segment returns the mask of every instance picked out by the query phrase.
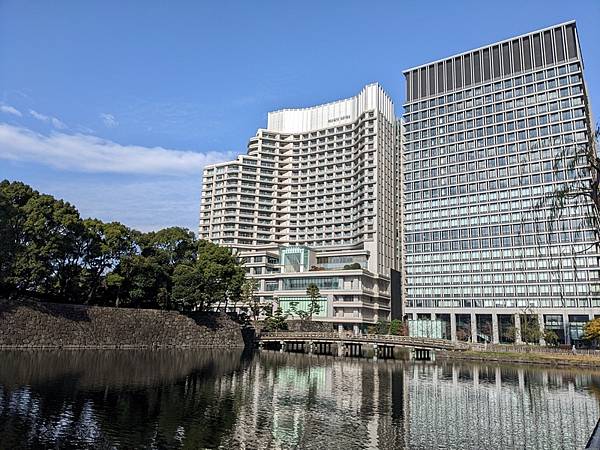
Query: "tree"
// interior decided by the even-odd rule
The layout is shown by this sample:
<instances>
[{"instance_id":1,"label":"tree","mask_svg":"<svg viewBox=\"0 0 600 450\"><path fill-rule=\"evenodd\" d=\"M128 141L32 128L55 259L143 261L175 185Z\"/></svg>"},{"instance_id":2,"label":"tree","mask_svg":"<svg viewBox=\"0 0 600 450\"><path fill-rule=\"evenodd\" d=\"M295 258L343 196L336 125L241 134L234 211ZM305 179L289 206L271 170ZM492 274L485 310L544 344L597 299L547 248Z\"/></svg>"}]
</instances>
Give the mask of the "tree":
<instances>
[{"instance_id":1,"label":"tree","mask_svg":"<svg viewBox=\"0 0 600 450\"><path fill-rule=\"evenodd\" d=\"M590 206L586 216L586 224L592 226L597 240L600 233L600 161L598 155L598 142L600 138L600 126L595 131L588 133L588 142L584 144L565 146L554 161L554 172L566 170L571 180L561 184L559 189L551 193L547 198L552 209L554 216L560 217L571 200L586 199L586 204Z\"/></svg>"},{"instance_id":2,"label":"tree","mask_svg":"<svg viewBox=\"0 0 600 450\"><path fill-rule=\"evenodd\" d=\"M173 303L173 293L175 270L181 265L194 265L197 258L198 244L194 235L191 231L178 227L170 227L155 232L137 233L136 242L139 249L140 256L146 260L146 264L151 265L155 273L159 275L158 281L153 287L153 291L146 294L156 300L155 304L164 309L170 309Z\"/></svg>"},{"instance_id":3,"label":"tree","mask_svg":"<svg viewBox=\"0 0 600 450\"><path fill-rule=\"evenodd\" d=\"M117 222L105 223L97 219L87 219L82 222L85 229L83 239L83 252L82 256L85 273L84 279L87 292L85 303L88 304L93 301L102 282L108 270L114 268L124 256L131 256L135 251L134 233L129 228ZM116 282L116 276L121 277L121 283L123 278L116 274L112 278L112 282Z\"/></svg>"},{"instance_id":4,"label":"tree","mask_svg":"<svg viewBox=\"0 0 600 450\"><path fill-rule=\"evenodd\" d=\"M520 332L519 327L513 326L508 328L506 334L508 338L515 341L520 338L523 343L531 344L532 343L537 344L544 336L539 323L537 314L535 314L533 308L527 307L522 310L522 314L519 314L518 319L520 322Z\"/></svg>"},{"instance_id":5,"label":"tree","mask_svg":"<svg viewBox=\"0 0 600 450\"><path fill-rule=\"evenodd\" d=\"M524 314L520 315L521 321L521 338L523 342L537 344L543 336L543 332L541 330L537 315L531 314Z\"/></svg>"},{"instance_id":6,"label":"tree","mask_svg":"<svg viewBox=\"0 0 600 450\"><path fill-rule=\"evenodd\" d=\"M390 334L390 330L391 324L386 320L380 320L376 323L375 328L375 330L376 334L383 335L385 335Z\"/></svg>"},{"instance_id":7,"label":"tree","mask_svg":"<svg viewBox=\"0 0 600 450\"><path fill-rule=\"evenodd\" d=\"M117 273L113 272L108 274L107 274L104 280L107 289L115 291L114 295L115 301L114 306L119 308L121 301L121 288L125 279Z\"/></svg>"},{"instance_id":8,"label":"tree","mask_svg":"<svg viewBox=\"0 0 600 450\"><path fill-rule=\"evenodd\" d=\"M182 264L176 267L173 276L173 301L176 308L181 311L191 311L196 310L205 311L215 301L210 296L205 275L200 264Z\"/></svg>"},{"instance_id":9,"label":"tree","mask_svg":"<svg viewBox=\"0 0 600 450\"><path fill-rule=\"evenodd\" d=\"M600 318L596 318L588 322L587 322L584 328L584 333L583 338L587 340L597 342L600 338Z\"/></svg>"},{"instance_id":10,"label":"tree","mask_svg":"<svg viewBox=\"0 0 600 450\"><path fill-rule=\"evenodd\" d=\"M202 240L198 242L197 260L181 263L176 268L173 275L173 300L178 308L184 310L207 310L216 304L218 310L223 303L226 309L229 300L235 301L239 300L245 276L244 270L228 248L219 246L209 241Z\"/></svg>"},{"instance_id":11,"label":"tree","mask_svg":"<svg viewBox=\"0 0 600 450\"><path fill-rule=\"evenodd\" d=\"M470 325L466 325L465 324L457 326L456 335L457 339L461 341L467 341L467 342L471 341L471 335L472 337Z\"/></svg>"},{"instance_id":12,"label":"tree","mask_svg":"<svg viewBox=\"0 0 600 450\"><path fill-rule=\"evenodd\" d=\"M260 303L260 299L256 295L259 286L258 281L254 278L249 277L245 279L242 285L241 292L241 301L246 307L250 313L251 316L254 320L258 320L260 313L263 309Z\"/></svg>"},{"instance_id":13,"label":"tree","mask_svg":"<svg viewBox=\"0 0 600 450\"><path fill-rule=\"evenodd\" d=\"M0 294L9 294L11 290L11 276L13 272L17 254L20 249L19 228L18 224L22 219L23 215L19 212L19 206L14 197L10 195L9 188L13 187L5 180L0 183Z\"/></svg>"},{"instance_id":14,"label":"tree","mask_svg":"<svg viewBox=\"0 0 600 450\"><path fill-rule=\"evenodd\" d=\"M198 248L198 244L194 233L187 229L179 227L170 227L154 232L145 233L139 237L139 244L142 256L153 256L159 258L161 262L173 269L177 265L181 263L188 263L196 259Z\"/></svg>"},{"instance_id":15,"label":"tree","mask_svg":"<svg viewBox=\"0 0 600 450\"><path fill-rule=\"evenodd\" d=\"M137 307L157 307L163 309L171 309L174 305L173 293L176 271L181 266L193 267L197 257L198 244L192 231L177 227L166 228L155 232L142 233L134 230L129 231L120 224L93 224L94 230L101 229L95 233L97 243L105 244L104 249L96 249L95 256L100 256L99 263L106 262L102 256L111 261L111 256L115 256L119 262L113 270L120 278L112 277L109 292L114 295L118 293L119 303ZM179 281L179 295L187 289L181 283L181 279L194 279L188 277L189 271L182 269L177 273ZM186 301L179 301L180 309L187 309ZM191 299L190 292L186 292L185 297ZM104 231L109 232L105 240Z\"/></svg>"},{"instance_id":16,"label":"tree","mask_svg":"<svg viewBox=\"0 0 600 450\"><path fill-rule=\"evenodd\" d=\"M217 309L220 309L220 305L224 303L224 308L226 311L228 300L236 301L240 298L241 287L245 279L245 273L243 268L238 261L229 248L223 247L208 241L200 240L198 244L198 252L197 261L201 266L208 281L209 293L217 303Z\"/></svg>"},{"instance_id":17,"label":"tree","mask_svg":"<svg viewBox=\"0 0 600 450\"><path fill-rule=\"evenodd\" d=\"M600 136L600 128L586 130L587 143L574 143L562 137L553 138L553 144L560 146L553 162L554 177L562 182L553 184L554 189L544 195L534 206L531 212L534 223L537 248L541 255L551 255L551 281L561 287L560 294L564 301L563 282L572 283L563 278L564 268L579 270L578 255L597 254L600 244L600 160L598 156L598 143ZM562 240L562 233L574 230L574 243L558 245ZM577 216L583 216L572 221L574 208L578 209ZM598 285L592 285L593 294L598 294ZM551 243L557 251L549 253ZM586 114L590 115L589 106L586 102Z\"/></svg>"},{"instance_id":18,"label":"tree","mask_svg":"<svg viewBox=\"0 0 600 450\"><path fill-rule=\"evenodd\" d=\"M302 322L303 322L310 319L308 311L298 309L299 304L300 303L296 301L294 302L290 302L290 304L288 316L292 317L292 319L294 315L297 315Z\"/></svg>"},{"instance_id":19,"label":"tree","mask_svg":"<svg viewBox=\"0 0 600 450\"><path fill-rule=\"evenodd\" d=\"M478 333L483 340L488 343L492 342L493 336L493 326L491 321L489 320L485 320L481 325L478 330Z\"/></svg>"},{"instance_id":20,"label":"tree","mask_svg":"<svg viewBox=\"0 0 600 450\"><path fill-rule=\"evenodd\" d=\"M265 325L264 327L265 331L276 331L287 330L288 326L286 321L288 316L287 314L283 314L283 311L278 307L273 314L268 314L265 320Z\"/></svg>"},{"instance_id":21,"label":"tree","mask_svg":"<svg viewBox=\"0 0 600 450\"><path fill-rule=\"evenodd\" d=\"M543 334L543 338L547 345L552 346L557 346L559 342L559 337L557 333L553 330L547 330L549 329L545 330Z\"/></svg>"},{"instance_id":22,"label":"tree","mask_svg":"<svg viewBox=\"0 0 600 450\"><path fill-rule=\"evenodd\" d=\"M395 319L390 322L389 330L389 334L394 335L402 335L403 329L403 323L401 320Z\"/></svg>"},{"instance_id":23,"label":"tree","mask_svg":"<svg viewBox=\"0 0 600 450\"><path fill-rule=\"evenodd\" d=\"M47 195L33 195L22 208L26 218L22 225L24 245L16 261L14 273L19 290L31 291L65 300L78 302L81 270L80 262L82 254L81 248L84 229L82 221L77 210L70 204Z\"/></svg>"},{"instance_id":24,"label":"tree","mask_svg":"<svg viewBox=\"0 0 600 450\"><path fill-rule=\"evenodd\" d=\"M120 303L128 306L152 308L161 307L168 309L170 305L159 305L158 300L159 293L170 281L169 274L165 271L163 266L153 258L143 257L145 256L137 255L127 256L123 257L115 270L116 274L120 275L123 279L120 285Z\"/></svg>"},{"instance_id":25,"label":"tree","mask_svg":"<svg viewBox=\"0 0 600 450\"><path fill-rule=\"evenodd\" d=\"M23 183L4 180L0 184L0 294L37 296L42 299L86 303L108 304L170 309L175 299L178 308L184 310L207 309L216 304L227 309L227 301L238 301L245 274L230 250L206 241L197 241L193 232L177 226L147 233L132 230L117 222L105 223L97 219L82 220L76 208L68 203L39 193ZM258 302L253 302L252 309L257 313Z\"/></svg>"},{"instance_id":26,"label":"tree","mask_svg":"<svg viewBox=\"0 0 600 450\"><path fill-rule=\"evenodd\" d=\"M312 320L313 315L320 313L320 292L318 287L315 283L310 283L307 288L306 293L309 299L308 317L307 318L308 320Z\"/></svg>"}]
</instances>

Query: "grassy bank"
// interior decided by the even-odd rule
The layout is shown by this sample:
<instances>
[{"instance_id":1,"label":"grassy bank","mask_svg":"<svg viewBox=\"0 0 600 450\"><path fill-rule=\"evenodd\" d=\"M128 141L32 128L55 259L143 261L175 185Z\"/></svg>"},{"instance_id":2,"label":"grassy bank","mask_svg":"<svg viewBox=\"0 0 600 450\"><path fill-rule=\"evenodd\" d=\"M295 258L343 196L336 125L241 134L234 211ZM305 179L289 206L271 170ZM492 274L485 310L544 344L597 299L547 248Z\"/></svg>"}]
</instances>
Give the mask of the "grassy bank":
<instances>
[{"instance_id":1,"label":"grassy bank","mask_svg":"<svg viewBox=\"0 0 600 450\"><path fill-rule=\"evenodd\" d=\"M600 369L600 357L589 355L556 354L537 352L529 352L525 353L517 352L470 351L460 352L456 351L454 352L444 352L435 356L437 357L453 359L461 359L481 361L510 362L516 363L539 364L558 366L577 366Z\"/></svg>"}]
</instances>

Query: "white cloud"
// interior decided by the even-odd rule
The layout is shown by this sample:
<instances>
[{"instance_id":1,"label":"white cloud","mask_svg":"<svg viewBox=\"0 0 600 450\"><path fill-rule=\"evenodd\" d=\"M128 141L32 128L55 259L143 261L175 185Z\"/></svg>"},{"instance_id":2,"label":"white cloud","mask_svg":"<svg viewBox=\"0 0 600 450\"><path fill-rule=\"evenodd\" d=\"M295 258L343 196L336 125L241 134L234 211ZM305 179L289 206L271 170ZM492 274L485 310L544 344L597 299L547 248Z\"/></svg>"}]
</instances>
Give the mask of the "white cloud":
<instances>
[{"instance_id":1,"label":"white cloud","mask_svg":"<svg viewBox=\"0 0 600 450\"><path fill-rule=\"evenodd\" d=\"M84 134L68 134L60 132L53 132L48 135L37 133L25 128L0 123L0 159L40 163L60 169L86 172L173 175L195 174L200 177L204 165L229 159L234 155L230 152L213 152L201 153L154 147L148 147L133 145L123 145L93 136Z\"/></svg>"},{"instance_id":2,"label":"white cloud","mask_svg":"<svg viewBox=\"0 0 600 450\"><path fill-rule=\"evenodd\" d=\"M114 116L114 115L107 113L101 113L100 116L104 124L107 128L113 128L119 125L119 123Z\"/></svg>"},{"instance_id":3,"label":"white cloud","mask_svg":"<svg viewBox=\"0 0 600 450\"><path fill-rule=\"evenodd\" d=\"M29 110L30 115L39 120L50 124L55 128L58 129L65 129L67 128L66 124L55 117L45 115L34 110Z\"/></svg>"},{"instance_id":4,"label":"white cloud","mask_svg":"<svg viewBox=\"0 0 600 450\"><path fill-rule=\"evenodd\" d=\"M9 105L0 105L0 111L4 112L5 113L15 115L15 116L22 117L22 113L17 109Z\"/></svg>"},{"instance_id":5,"label":"white cloud","mask_svg":"<svg viewBox=\"0 0 600 450\"><path fill-rule=\"evenodd\" d=\"M65 124L61 121L58 119L54 117L52 117L51 120L52 125L56 128L59 129L63 129L67 128L66 124Z\"/></svg>"},{"instance_id":6,"label":"white cloud","mask_svg":"<svg viewBox=\"0 0 600 450\"><path fill-rule=\"evenodd\" d=\"M49 117L34 110L29 110L30 115L31 115L35 118L41 121L47 122L51 119Z\"/></svg>"},{"instance_id":7,"label":"white cloud","mask_svg":"<svg viewBox=\"0 0 600 450\"><path fill-rule=\"evenodd\" d=\"M47 192L58 198L63 198L77 207L83 217L95 217L105 221L118 221L141 231L156 230L171 226L183 226L196 231L198 226L200 202L201 180L198 176L165 177L131 176L111 176L109 183L101 177L91 175L85 180L64 180L57 174L54 180L40 184L36 183L34 187L42 192Z\"/></svg>"}]
</instances>

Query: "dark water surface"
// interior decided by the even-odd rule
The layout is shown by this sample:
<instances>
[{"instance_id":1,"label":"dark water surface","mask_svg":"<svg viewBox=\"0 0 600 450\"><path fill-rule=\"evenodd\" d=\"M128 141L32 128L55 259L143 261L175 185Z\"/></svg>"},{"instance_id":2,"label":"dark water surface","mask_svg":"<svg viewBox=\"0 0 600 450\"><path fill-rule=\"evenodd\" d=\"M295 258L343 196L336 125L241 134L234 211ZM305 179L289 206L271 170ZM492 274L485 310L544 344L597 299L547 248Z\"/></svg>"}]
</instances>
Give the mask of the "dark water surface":
<instances>
[{"instance_id":1,"label":"dark water surface","mask_svg":"<svg viewBox=\"0 0 600 450\"><path fill-rule=\"evenodd\" d=\"M457 362L419 363L374 361L270 352L254 353L203 350L119 351L0 351L0 449L90 448L121 449L144 448L245 448L384 449L417 448L496 449L500 448L567 449L583 448L599 416L600 372Z\"/></svg>"}]
</instances>

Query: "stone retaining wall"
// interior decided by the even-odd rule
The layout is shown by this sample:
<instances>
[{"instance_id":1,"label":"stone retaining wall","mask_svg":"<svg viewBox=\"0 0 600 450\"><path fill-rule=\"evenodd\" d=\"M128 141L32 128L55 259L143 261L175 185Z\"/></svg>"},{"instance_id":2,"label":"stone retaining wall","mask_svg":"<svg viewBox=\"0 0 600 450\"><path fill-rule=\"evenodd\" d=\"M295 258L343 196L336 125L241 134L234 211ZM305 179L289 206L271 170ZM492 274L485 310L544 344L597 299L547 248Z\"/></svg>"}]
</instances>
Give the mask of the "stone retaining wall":
<instances>
[{"instance_id":1,"label":"stone retaining wall","mask_svg":"<svg viewBox=\"0 0 600 450\"><path fill-rule=\"evenodd\" d=\"M173 311L105 307L33 302L0 300L0 348L152 348L245 347L240 325L224 314L214 313L186 315Z\"/></svg>"},{"instance_id":2,"label":"stone retaining wall","mask_svg":"<svg viewBox=\"0 0 600 450\"><path fill-rule=\"evenodd\" d=\"M335 327L333 322L329 322L309 320L304 321L300 320L287 320L287 331L302 332L332 332L337 331L337 327ZM261 331L265 326L265 321L259 321L253 324L254 327L257 331Z\"/></svg>"},{"instance_id":3,"label":"stone retaining wall","mask_svg":"<svg viewBox=\"0 0 600 450\"><path fill-rule=\"evenodd\" d=\"M332 332L337 330L332 322L313 321L290 320L286 323L288 323L288 331L321 332Z\"/></svg>"}]
</instances>

